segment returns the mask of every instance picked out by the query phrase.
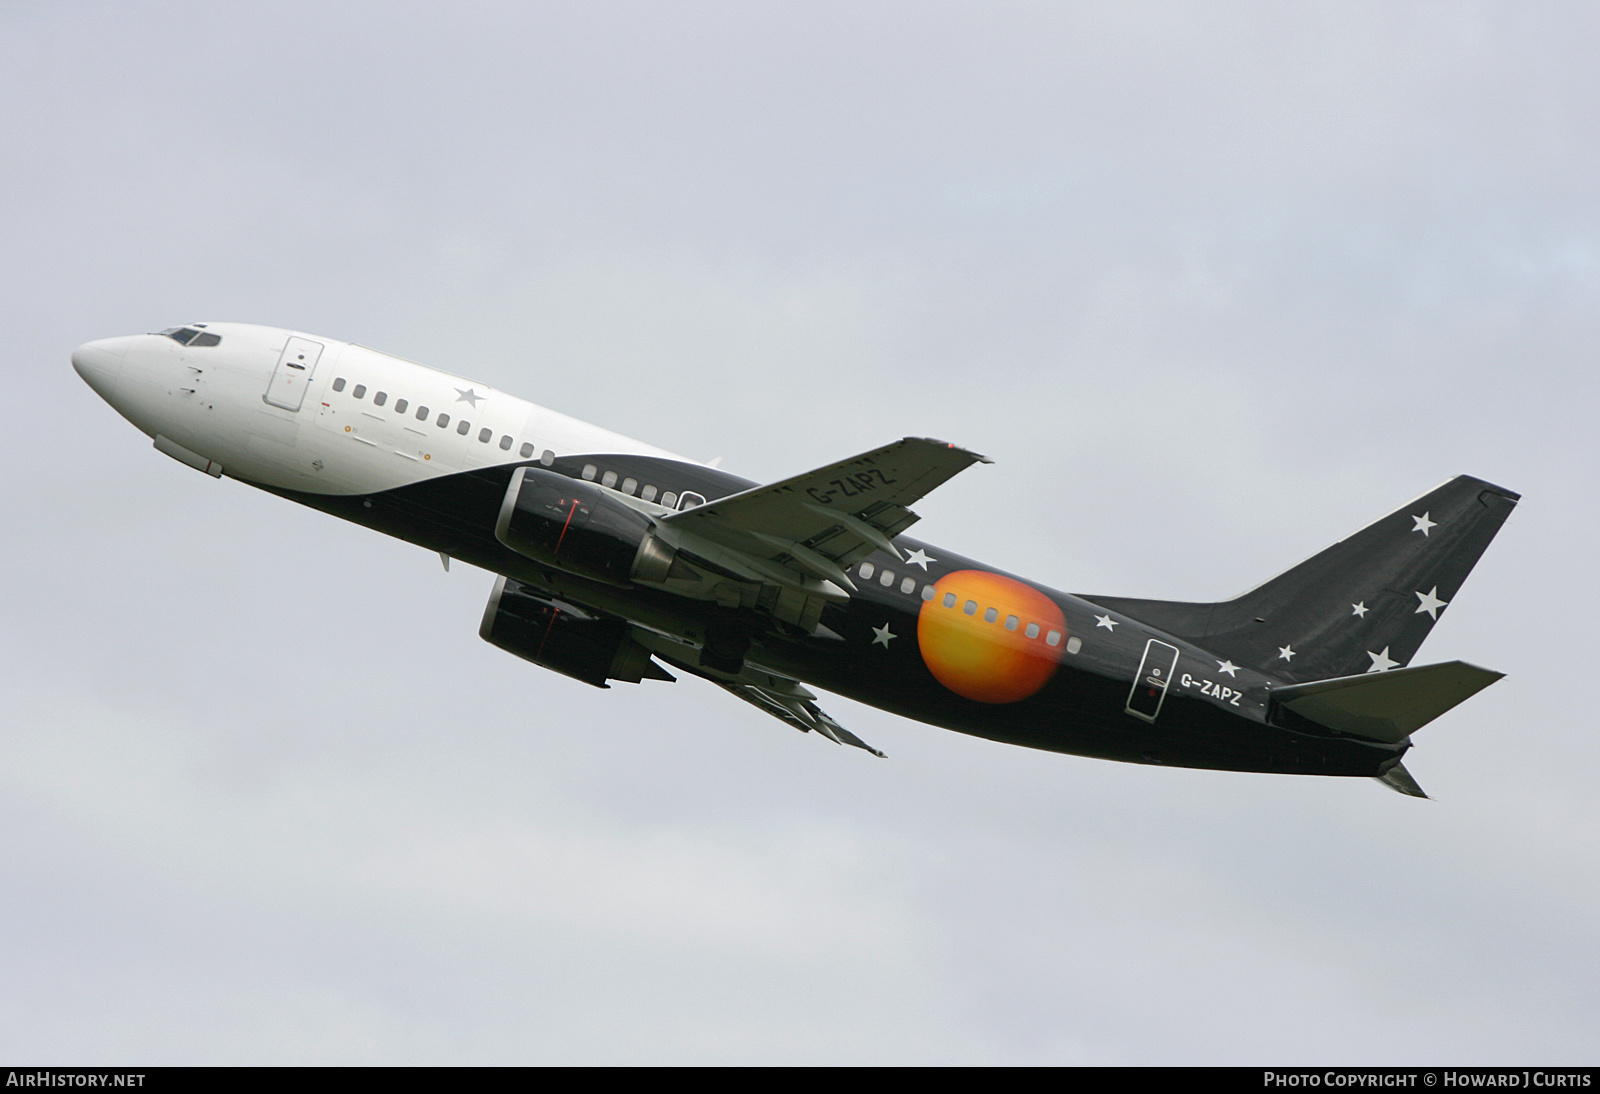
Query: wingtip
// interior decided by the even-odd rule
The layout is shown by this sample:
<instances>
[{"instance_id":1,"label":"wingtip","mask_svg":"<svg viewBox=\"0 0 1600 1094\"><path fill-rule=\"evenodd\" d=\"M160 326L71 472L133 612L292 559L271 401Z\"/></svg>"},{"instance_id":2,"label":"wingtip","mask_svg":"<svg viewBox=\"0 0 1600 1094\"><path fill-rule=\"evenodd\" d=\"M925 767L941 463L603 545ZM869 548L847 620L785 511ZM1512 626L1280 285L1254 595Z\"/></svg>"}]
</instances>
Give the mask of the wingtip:
<instances>
[{"instance_id":1,"label":"wingtip","mask_svg":"<svg viewBox=\"0 0 1600 1094\"><path fill-rule=\"evenodd\" d=\"M1401 763L1397 762L1381 775L1375 777L1377 781L1397 792L1407 796L1429 800L1433 800L1420 786Z\"/></svg>"},{"instance_id":2,"label":"wingtip","mask_svg":"<svg viewBox=\"0 0 1600 1094\"><path fill-rule=\"evenodd\" d=\"M975 462L985 464L993 464L994 460L986 456L964 448L951 442L936 438L926 437L921 438L909 437L904 440L929 444L959 452L969 457Z\"/></svg>"}]
</instances>

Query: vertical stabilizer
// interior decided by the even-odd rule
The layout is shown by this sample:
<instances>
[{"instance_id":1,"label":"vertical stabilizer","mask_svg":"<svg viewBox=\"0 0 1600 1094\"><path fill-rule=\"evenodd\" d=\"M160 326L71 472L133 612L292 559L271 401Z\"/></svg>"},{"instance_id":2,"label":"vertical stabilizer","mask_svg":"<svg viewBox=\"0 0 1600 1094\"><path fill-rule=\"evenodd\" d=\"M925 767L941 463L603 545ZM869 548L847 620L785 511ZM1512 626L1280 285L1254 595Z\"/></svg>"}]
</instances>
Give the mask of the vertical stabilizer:
<instances>
[{"instance_id":1,"label":"vertical stabilizer","mask_svg":"<svg viewBox=\"0 0 1600 1094\"><path fill-rule=\"evenodd\" d=\"M1093 596L1085 598L1236 660L1291 681L1310 681L1384 670L1408 664L1519 499L1519 495L1470 476L1458 476L1239 598L1218 603L1189 603Z\"/></svg>"}]
</instances>

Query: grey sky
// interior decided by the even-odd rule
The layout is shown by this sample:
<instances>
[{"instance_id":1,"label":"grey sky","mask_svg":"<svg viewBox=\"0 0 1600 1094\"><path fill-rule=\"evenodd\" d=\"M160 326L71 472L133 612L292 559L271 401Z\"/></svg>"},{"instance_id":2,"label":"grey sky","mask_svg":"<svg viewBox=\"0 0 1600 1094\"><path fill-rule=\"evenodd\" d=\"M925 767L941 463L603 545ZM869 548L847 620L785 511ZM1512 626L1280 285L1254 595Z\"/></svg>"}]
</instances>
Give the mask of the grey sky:
<instances>
[{"instance_id":1,"label":"grey sky","mask_svg":"<svg viewBox=\"0 0 1600 1094\"><path fill-rule=\"evenodd\" d=\"M417 6L10 3L0 9L0 297L11 400L0 596L0 1057L53 1062L1595 1062L1600 1015L1600 761L1585 658L1595 596L1597 344L1600 296L1600 12L1587 5L554 4ZM1407 801L1371 783L1134 768L994 746L829 698L826 709L892 757L884 762L791 731L693 679L600 692L509 658L475 636L490 577L161 457L72 374L67 354L85 340L209 317L299 327L446 368L753 478L776 478L910 434L940 436L994 456L925 500L916 535L1069 591L1211 599L1237 593L1456 473L1475 473L1526 495L1420 658L1472 660L1509 677L1420 734L1407 764L1437 802Z\"/></svg>"}]
</instances>

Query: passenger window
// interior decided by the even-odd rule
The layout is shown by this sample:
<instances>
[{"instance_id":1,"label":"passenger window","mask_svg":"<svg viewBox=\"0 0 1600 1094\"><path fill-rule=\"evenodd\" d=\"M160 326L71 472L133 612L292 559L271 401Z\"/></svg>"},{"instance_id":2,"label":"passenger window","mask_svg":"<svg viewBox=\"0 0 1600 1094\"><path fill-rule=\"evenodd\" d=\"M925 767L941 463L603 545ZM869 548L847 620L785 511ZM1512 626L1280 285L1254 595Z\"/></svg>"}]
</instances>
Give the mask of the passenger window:
<instances>
[{"instance_id":1,"label":"passenger window","mask_svg":"<svg viewBox=\"0 0 1600 1094\"><path fill-rule=\"evenodd\" d=\"M686 510L706 504L706 499L700 494L693 492L683 492L680 497L678 509L682 510Z\"/></svg>"},{"instance_id":2,"label":"passenger window","mask_svg":"<svg viewBox=\"0 0 1600 1094\"><path fill-rule=\"evenodd\" d=\"M660 504L668 508L675 508L677 500L676 492L668 491L662 494Z\"/></svg>"},{"instance_id":3,"label":"passenger window","mask_svg":"<svg viewBox=\"0 0 1600 1094\"><path fill-rule=\"evenodd\" d=\"M419 406L415 415L416 419L420 421L427 421L430 412L428 406Z\"/></svg>"},{"instance_id":4,"label":"passenger window","mask_svg":"<svg viewBox=\"0 0 1600 1094\"><path fill-rule=\"evenodd\" d=\"M601 483L603 487L610 488L615 487L618 478L616 472L608 470L602 476Z\"/></svg>"},{"instance_id":5,"label":"passenger window","mask_svg":"<svg viewBox=\"0 0 1600 1094\"><path fill-rule=\"evenodd\" d=\"M1035 639L1039 636L1040 630L1040 626L1036 623L1030 622L1025 629L1025 635L1030 639Z\"/></svg>"},{"instance_id":6,"label":"passenger window","mask_svg":"<svg viewBox=\"0 0 1600 1094\"><path fill-rule=\"evenodd\" d=\"M647 501L652 501L656 498L657 491L656 487L652 485L646 485L641 492L641 497Z\"/></svg>"},{"instance_id":7,"label":"passenger window","mask_svg":"<svg viewBox=\"0 0 1600 1094\"><path fill-rule=\"evenodd\" d=\"M893 571L886 569L881 572L879 580L880 585L886 587L890 586L894 583L895 577Z\"/></svg>"},{"instance_id":8,"label":"passenger window","mask_svg":"<svg viewBox=\"0 0 1600 1094\"><path fill-rule=\"evenodd\" d=\"M441 413L436 420L437 427L441 428L445 428L449 425L450 419L450 415L447 413Z\"/></svg>"},{"instance_id":9,"label":"passenger window","mask_svg":"<svg viewBox=\"0 0 1600 1094\"><path fill-rule=\"evenodd\" d=\"M395 401L394 412L398 414L404 414L408 408L408 401L402 398Z\"/></svg>"},{"instance_id":10,"label":"passenger window","mask_svg":"<svg viewBox=\"0 0 1600 1094\"><path fill-rule=\"evenodd\" d=\"M956 605L957 599L956 594L952 592L945 594L943 601L943 606L947 608L952 608Z\"/></svg>"},{"instance_id":11,"label":"passenger window","mask_svg":"<svg viewBox=\"0 0 1600 1094\"><path fill-rule=\"evenodd\" d=\"M593 481L598 473L598 468L592 464L586 464L583 468L581 474L583 479L587 481Z\"/></svg>"},{"instance_id":12,"label":"passenger window","mask_svg":"<svg viewBox=\"0 0 1600 1094\"><path fill-rule=\"evenodd\" d=\"M488 443L493 437L492 429L486 427L480 430L478 440L482 443Z\"/></svg>"},{"instance_id":13,"label":"passenger window","mask_svg":"<svg viewBox=\"0 0 1600 1094\"><path fill-rule=\"evenodd\" d=\"M638 485L636 479L630 477L623 480L621 490L624 494L633 495L636 490Z\"/></svg>"},{"instance_id":14,"label":"passenger window","mask_svg":"<svg viewBox=\"0 0 1600 1094\"><path fill-rule=\"evenodd\" d=\"M991 607L985 611L984 617L984 621L988 623L995 623L998 617L997 608Z\"/></svg>"},{"instance_id":15,"label":"passenger window","mask_svg":"<svg viewBox=\"0 0 1600 1094\"><path fill-rule=\"evenodd\" d=\"M865 580L870 580L873 576L876 569L874 565L869 562L862 562L858 568L859 576Z\"/></svg>"},{"instance_id":16,"label":"passenger window","mask_svg":"<svg viewBox=\"0 0 1600 1094\"><path fill-rule=\"evenodd\" d=\"M540 463L547 467L553 466L556 457L554 452L547 449L540 455Z\"/></svg>"},{"instance_id":17,"label":"passenger window","mask_svg":"<svg viewBox=\"0 0 1600 1094\"><path fill-rule=\"evenodd\" d=\"M514 440L508 435L502 435L499 446L502 451L509 451Z\"/></svg>"},{"instance_id":18,"label":"passenger window","mask_svg":"<svg viewBox=\"0 0 1600 1094\"><path fill-rule=\"evenodd\" d=\"M357 399L363 399L367 389L365 385L358 384L354 388L352 392L353 397Z\"/></svg>"},{"instance_id":19,"label":"passenger window","mask_svg":"<svg viewBox=\"0 0 1600 1094\"><path fill-rule=\"evenodd\" d=\"M904 594L909 594L915 591L917 582L914 578L908 576L902 580L900 591Z\"/></svg>"},{"instance_id":20,"label":"passenger window","mask_svg":"<svg viewBox=\"0 0 1600 1094\"><path fill-rule=\"evenodd\" d=\"M470 422L466 420L459 420L457 427L457 434L464 436L471 430Z\"/></svg>"},{"instance_id":21,"label":"passenger window","mask_svg":"<svg viewBox=\"0 0 1600 1094\"><path fill-rule=\"evenodd\" d=\"M332 385L332 390L335 392L342 392L346 386L346 378L340 377L335 379Z\"/></svg>"},{"instance_id":22,"label":"passenger window","mask_svg":"<svg viewBox=\"0 0 1600 1094\"><path fill-rule=\"evenodd\" d=\"M921 599L925 601L931 601L937 593L933 584L928 584L923 587Z\"/></svg>"},{"instance_id":23,"label":"passenger window","mask_svg":"<svg viewBox=\"0 0 1600 1094\"><path fill-rule=\"evenodd\" d=\"M525 459L531 458L534 451L534 447L532 443L526 442L519 449L520 458Z\"/></svg>"},{"instance_id":24,"label":"passenger window","mask_svg":"<svg viewBox=\"0 0 1600 1094\"><path fill-rule=\"evenodd\" d=\"M1020 621L1016 615L1008 615L1005 622L1005 628L1009 631L1014 631L1018 628Z\"/></svg>"},{"instance_id":25,"label":"passenger window","mask_svg":"<svg viewBox=\"0 0 1600 1094\"><path fill-rule=\"evenodd\" d=\"M1082 644L1082 640L1076 636L1073 636L1068 639L1066 648L1069 654L1076 654L1081 650Z\"/></svg>"},{"instance_id":26,"label":"passenger window","mask_svg":"<svg viewBox=\"0 0 1600 1094\"><path fill-rule=\"evenodd\" d=\"M1054 647L1059 645L1061 641L1061 632L1054 630L1050 630L1046 636L1046 641L1047 645Z\"/></svg>"},{"instance_id":27,"label":"passenger window","mask_svg":"<svg viewBox=\"0 0 1600 1094\"><path fill-rule=\"evenodd\" d=\"M373 405L381 407L387 402L387 393L381 391L374 394Z\"/></svg>"},{"instance_id":28,"label":"passenger window","mask_svg":"<svg viewBox=\"0 0 1600 1094\"><path fill-rule=\"evenodd\" d=\"M977 605L975 600L968 600L963 607L964 614L971 616L976 613Z\"/></svg>"}]
</instances>

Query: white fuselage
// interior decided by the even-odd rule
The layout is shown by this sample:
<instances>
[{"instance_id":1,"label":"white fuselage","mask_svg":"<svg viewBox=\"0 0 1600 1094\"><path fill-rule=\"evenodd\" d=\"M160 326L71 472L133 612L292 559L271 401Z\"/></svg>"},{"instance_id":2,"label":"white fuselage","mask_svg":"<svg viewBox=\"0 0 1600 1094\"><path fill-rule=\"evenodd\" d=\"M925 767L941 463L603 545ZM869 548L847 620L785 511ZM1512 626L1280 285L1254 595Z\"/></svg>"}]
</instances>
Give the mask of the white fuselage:
<instances>
[{"instance_id":1,"label":"white fuselage","mask_svg":"<svg viewBox=\"0 0 1600 1094\"><path fill-rule=\"evenodd\" d=\"M73 353L74 368L97 393L169 454L200 468L271 488L332 495L369 494L448 474L538 457L600 452L679 458L668 452L539 406L468 379L349 343L277 328L235 323L208 323L178 329L216 336L217 345L191 345L164 334L126 336L87 343Z\"/></svg>"}]
</instances>

